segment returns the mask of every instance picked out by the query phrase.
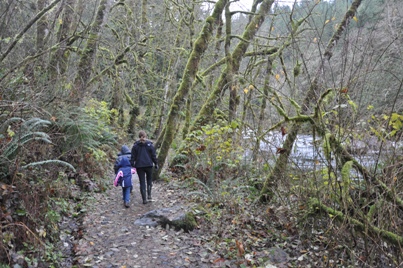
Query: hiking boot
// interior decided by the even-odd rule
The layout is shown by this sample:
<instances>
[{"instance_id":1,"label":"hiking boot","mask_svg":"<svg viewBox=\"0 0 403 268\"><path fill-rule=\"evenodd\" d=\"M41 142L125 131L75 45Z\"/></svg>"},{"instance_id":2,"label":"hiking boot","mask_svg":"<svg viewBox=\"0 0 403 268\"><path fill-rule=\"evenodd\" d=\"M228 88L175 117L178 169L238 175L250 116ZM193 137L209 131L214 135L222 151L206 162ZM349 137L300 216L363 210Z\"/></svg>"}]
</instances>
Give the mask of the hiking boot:
<instances>
[{"instance_id":1,"label":"hiking boot","mask_svg":"<svg viewBox=\"0 0 403 268\"><path fill-rule=\"evenodd\" d=\"M147 199L148 201L152 201L152 199L151 195L148 195Z\"/></svg>"},{"instance_id":2,"label":"hiking boot","mask_svg":"<svg viewBox=\"0 0 403 268\"><path fill-rule=\"evenodd\" d=\"M143 204L147 204L148 202L148 201L144 199L143 202Z\"/></svg>"},{"instance_id":3,"label":"hiking boot","mask_svg":"<svg viewBox=\"0 0 403 268\"><path fill-rule=\"evenodd\" d=\"M130 206L128 202L124 202L124 206L127 208L131 207Z\"/></svg>"}]
</instances>

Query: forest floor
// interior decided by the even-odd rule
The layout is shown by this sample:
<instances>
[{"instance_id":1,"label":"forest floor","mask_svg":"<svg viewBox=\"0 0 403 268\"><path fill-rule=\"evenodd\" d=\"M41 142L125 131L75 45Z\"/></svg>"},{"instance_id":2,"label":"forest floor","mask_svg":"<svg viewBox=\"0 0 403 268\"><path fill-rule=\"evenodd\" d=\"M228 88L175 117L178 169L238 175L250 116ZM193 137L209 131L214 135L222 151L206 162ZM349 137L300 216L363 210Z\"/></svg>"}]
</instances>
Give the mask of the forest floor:
<instances>
[{"instance_id":1,"label":"forest floor","mask_svg":"<svg viewBox=\"0 0 403 268\"><path fill-rule=\"evenodd\" d=\"M143 205L137 183L134 187L129 208L123 207L121 188L112 187L104 193L95 193L95 200L91 201L84 216L81 228L84 232L75 247L75 265L79 267L166 267L214 267L211 262L220 258L219 255L203 247L202 243L203 235L200 228L188 233L160 227L137 226L133 223L147 212L152 210L184 204L183 192L164 182L154 183L152 193L153 201Z\"/></svg>"},{"instance_id":2,"label":"forest floor","mask_svg":"<svg viewBox=\"0 0 403 268\"><path fill-rule=\"evenodd\" d=\"M217 219L204 220L202 216L197 218L198 227L190 232L179 231L158 227L138 226L133 223L147 212L158 209L184 205L188 205L187 191L180 181L173 180L169 182L154 182L153 189L153 202L143 205L136 182L134 187L129 208L123 207L121 188L110 187L106 192L94 194L94 200L88 203L85 214L80 225L81 234L76 240L74 247L74 267L128 268L135 267L149 268L162 267L259 267L274 268L297 267L336 267L339 261L335 260L333 265L329 265L330 257L326 257L327 265L323 262L324 256L329 254L322 242L323 238L320 232L304 242L285 215L286 211L284 207L275 209L267 207L266 212L249 205L250 210L240 212L241 216L231 215ZM275 215L272 217L262 218L264 213Z\"/></svg>"}]
</instances>

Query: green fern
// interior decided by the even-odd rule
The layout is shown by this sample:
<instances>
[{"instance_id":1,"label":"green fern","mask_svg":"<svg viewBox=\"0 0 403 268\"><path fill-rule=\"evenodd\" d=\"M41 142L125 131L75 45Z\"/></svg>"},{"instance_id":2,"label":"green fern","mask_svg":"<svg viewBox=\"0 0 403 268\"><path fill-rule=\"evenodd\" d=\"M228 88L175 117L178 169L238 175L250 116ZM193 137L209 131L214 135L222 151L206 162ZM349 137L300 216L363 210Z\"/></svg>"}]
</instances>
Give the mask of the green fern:
<instances>
[{"instance_id":1,"label":"green fern","mask_svg":"<svg viewBox=\"0 0 403 268\"><path fill-rule=\"evenodd\" d=\"M187 195L192 195L199 196L203 198L208 202L216 204L228 204L230 200L234 200L238 197L244 194L243 189L248 191L252 189L252 187L240 183L239 179L230 178L219 182L215 181L213 183L211 177L208 183L204 183L198 179L194 178L193 179L194 182L202 186L202 191L193 191L188 193Z\"/></svg>"},{"instance_id":2,"label":"green fern","mask_svg":"<svg viewBox=\"0 0 403 268\"><path fill-rule=\"evenodd\" d=\"M40 129L47 128L52 122L38 118L33 118L26 120L22 118L16 117L12 117L2 123L0 127L2 135L11 138L11 141L2 147L0 153L0 176L3 177L8 175L9 169L12 164L14 159L18 156L22 147L29 143L34 142L52 143L49 135ZM13 125L13 123L21 123L21 125Z\"/></svg>"},{"instance_id":3,"label":"green fern","mask_svg":"<svg viewBox=\"0 0 403 268\"><path fill-rule=\"evenodd\" d=\"M98 124L99 119L85 113L85 111L80 110L76 111L73 111L69 114L58 115L59 120L57 124L64 135L64 141L61 145L64 152L75 149L84 148L90 151L98 150L101 146L106 144L111 145L115 144L116 140L114 137L114 133L107 128L104 124Z\"/></svg>"},{"instance_id":4,"label":"green fern","mask_svg":"<svg viewBox=\"0 0 403 268\"><path fill-rule=\"evenodd\" d=\"M26 121L21 118L11 118L2 124L1 128L8 128L11 123L23 121L21 126L13 137L12 142L8 143L1 154L1 158L11 160L17 155L20 148L25 144L32 141L41 141L47 143L51 143L49 135L47 133L40 131L36 131L51 124L52 122L38 118L33 118Z\"/></svg>"},{"instance_id":5,"label":"green fern","mask_svg":"<svg viewBox=\"0 0 403 268\"><path fill-rule=\"evenodd\" d=\"M16 123L23 122L24 120L24 119L17 117L13 117L6 120L6 121L1 124L0 129L0 134L5 134L8 128L12 123Z\"/></svg>"}]
</instances>

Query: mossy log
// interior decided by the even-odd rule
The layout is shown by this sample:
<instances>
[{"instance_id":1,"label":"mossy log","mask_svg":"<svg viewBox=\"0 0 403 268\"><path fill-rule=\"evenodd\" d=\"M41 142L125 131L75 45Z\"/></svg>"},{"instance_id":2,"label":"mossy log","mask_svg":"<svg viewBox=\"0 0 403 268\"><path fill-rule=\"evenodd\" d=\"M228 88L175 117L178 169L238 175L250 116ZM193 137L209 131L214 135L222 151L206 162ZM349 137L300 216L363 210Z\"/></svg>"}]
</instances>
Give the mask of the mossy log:
<instances>
[{"instance_id":1,"label":"mossy log","mask_svg":"<svg viewBox=\"0 0 403 268\"><path fill-rule=\"evenodd\" d=\"M391 232L377 227L370 224L365 224L358 220L342 213L342 212L335 209L331 208L320 202L316 199L311 199L311 207L316 213L319 209L320 212L325 212L332 215L337 220L350 222L354 227L357 230L364 233L366 235L374 234L378 235L390 243L396 246L401 247L403 246L403 237Z\"/></svg>"}]
</instances>

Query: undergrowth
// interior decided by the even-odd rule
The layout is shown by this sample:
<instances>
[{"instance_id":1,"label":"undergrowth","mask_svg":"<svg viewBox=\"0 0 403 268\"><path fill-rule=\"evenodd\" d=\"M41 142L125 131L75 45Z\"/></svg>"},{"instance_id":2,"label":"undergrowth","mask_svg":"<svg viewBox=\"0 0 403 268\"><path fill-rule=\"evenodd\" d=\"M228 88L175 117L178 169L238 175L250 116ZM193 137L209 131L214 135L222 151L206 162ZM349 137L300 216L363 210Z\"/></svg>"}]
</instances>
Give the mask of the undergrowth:
<instances>
[{"instance_id":1,"label":"undergrowth","mask_svg":"<svg viewBox=\"0 0 403 268\"><path fill-rule=\"evenodd\" d=\"M0 218L1 224L0 239L0 263L25 267L60 267L63 258L62 249L59 245L61 234L74 231L61 229L61 224L64 220L78 218L85 210L84 203L87 196L82 192L93 191L104 191L107 182L105 175L115 143L115 133L108 127L110 111L106 109L105 105L93 101L83 110L77 108L59 112L45 119L39 115L13 111L11 105L4 104L0 124ZM16 117L16 113L24 116Z\"/></svg>"},{"instance_id":2,"label":"undergrowth","mask_svg":"<svg viewBox=\"0 0 403 268\"><path fill-rule=\"evenodd\" d=\"M283 262L292 267L305 267L309 265L317 267L354 267L358 266L373 267L379 265L398 268L401 263L401 249L399 245L403 215L399 207L400 190L402 186L399 180L403 170L401 162L398 158L378 163L380 172L376 173L373 182L363 180L356 170L355 161L336 162L336 167L329 160L329 165L320 165L310 170L290 164L280 180L273 184L273 198L267 203L258 202L260 191L272 168L270 158L264 165L267 169L256 169L256 163L242 159L243 153L237 145L225 149L225 144L232 144L231 126L207 126L187 136L189 147L175 157L170 168L186 185L188 196L192 201L199 203L197 210L202 212L199 217L199 224L206 226L211 234L206 243L222 256L222 260L234 260L239 266L252 267L263 267L274 262L271 252L276 255L287 256ZM396 189L390 193L387 189Z\"/></svg>"}]
</instances>

